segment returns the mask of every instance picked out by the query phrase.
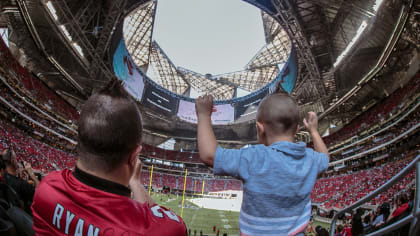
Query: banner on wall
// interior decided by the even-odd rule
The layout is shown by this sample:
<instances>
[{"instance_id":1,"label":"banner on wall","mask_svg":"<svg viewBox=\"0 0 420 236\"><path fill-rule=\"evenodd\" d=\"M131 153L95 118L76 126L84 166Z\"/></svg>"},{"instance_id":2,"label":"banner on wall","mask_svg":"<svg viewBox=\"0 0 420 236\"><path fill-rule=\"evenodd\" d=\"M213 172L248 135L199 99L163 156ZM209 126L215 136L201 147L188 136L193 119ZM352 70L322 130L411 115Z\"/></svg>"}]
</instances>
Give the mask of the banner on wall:
<instances>
[{"instance_id":1,"label":"banner on wall","mask_svg":"<svg viewBox=\"0 0 420 236\"><path fill-rule=\"evenodd\" d=\"M291 53L287 62L283 67L284 68L279 68L280 73L279 74L276 79L277 83L280 83L282 87L286 92L290 94L292 91L295 85L297 76L297 62L296 53L294 49L295 48L292 48Z\"/></svg>"},{"instance_id":2,"label":"banner on wall","mask_svg":"<svg viewBox=\"0 0 420 236\"><path fill-rule=\"evenodd\" d=\"M149 83L148 82L142 100L142 104L160 113L162 113L166 115L175 115L177 110L178 98L174 97L169 94L162 91L156 88L156 87Z\"/></svg>"},{"instance_id":3,"label":"banner on wall","mask_svg":"<svg viewBox=\"0 0 420 236\"><path fill-rule=\"evenodd\" d=\"M219 105L214 105L212 114L211 119L213 124L216 125L221 125L231 123L234 121L234 107L230 104L221 104ZM197 123L197 119L195 107L195 103L183 100L180 100L179 105L179 107L177 115L180 119L191 123Z\"/></svg>"},{"instance_id":4,"label":"banner on wall","mask_svg":"<svg viewBox=\"0 0 420 236\"><path fill-rule=\"evenodd\" d=\"M141 100L144 88L144 82L143 75L139 73L133 61L126 48L123 40L120 40L118 46L115 51L113 58L113 66L114 72L118 79L124 82L123 83L125 88L129 94L139 101Z\"/></svg>"}]
</instances>

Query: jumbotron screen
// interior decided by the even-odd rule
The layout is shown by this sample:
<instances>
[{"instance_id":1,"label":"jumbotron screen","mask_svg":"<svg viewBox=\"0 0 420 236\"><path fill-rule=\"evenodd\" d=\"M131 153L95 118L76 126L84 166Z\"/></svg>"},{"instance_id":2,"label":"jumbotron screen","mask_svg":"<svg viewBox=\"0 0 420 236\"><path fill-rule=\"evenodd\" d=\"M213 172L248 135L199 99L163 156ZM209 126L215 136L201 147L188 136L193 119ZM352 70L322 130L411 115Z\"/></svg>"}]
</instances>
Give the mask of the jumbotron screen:
<instances>
[{"instance_id":1,"label":"jumbotron screen","mask_svg":"<svg viewBox=\"0 0 420 236\"><path fill-rule=\"evenodd\" d=\"M232 123L234 122L234 114L235 110L233 106L230 104L222 104L218 105L214 105L211 117L212 123L216 125L220 125ZM177 115L180 119L191 123L197 123L197 119L195 107L195 104L192 102L181 100L180 99L179 106L179 107Z\"/></svg>"},{"instance_id":2,"label":"jumbotron screen","mask_svg":"<svg viewBox=\"0 0 420 236\"><path fill-rule=\"evenodd\" d=\"M144 106L146 106L159 113L167 115L175 115L177 111L178 103L178 99L170 94L160 89L159 89L153 84L146 80L146 84L144 94L142 99L141 102Z\"/></svg>"},{"instance_id":3,"label":"jumbotron screen","mask_svg":"<svg viewBox=\"0 0 420 236\"><path fill-rule=\"evenodd\" d=\"M122 80L125 88L130 95L134 97L137 101L141 100L144 88L144 83L143 76L137 69L131 57L126 48L124 41L121 39L115 51L113 58L113 64L114 72L118 79Z\"/></svg>"}]
</instances>

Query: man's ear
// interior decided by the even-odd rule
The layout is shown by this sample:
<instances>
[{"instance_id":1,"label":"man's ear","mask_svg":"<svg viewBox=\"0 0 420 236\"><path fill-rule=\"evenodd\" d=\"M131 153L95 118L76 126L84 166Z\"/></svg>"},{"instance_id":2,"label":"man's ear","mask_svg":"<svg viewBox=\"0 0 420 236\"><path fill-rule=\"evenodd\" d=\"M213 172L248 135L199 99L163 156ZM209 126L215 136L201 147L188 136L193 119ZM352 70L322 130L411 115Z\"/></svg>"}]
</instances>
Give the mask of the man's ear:
<instances>
[{"instance_id":1,"label":"man's ear","mask_svg":"<svg viewBox=\"0 0 420 236\"><path fill-rule=\"evenodd\" d=\"M131 154L128 161L129 161L130 166L135 166L137 157L140 155L142 149L142 145L140 144L139 143Z\"/></svg>"}]
</instances>

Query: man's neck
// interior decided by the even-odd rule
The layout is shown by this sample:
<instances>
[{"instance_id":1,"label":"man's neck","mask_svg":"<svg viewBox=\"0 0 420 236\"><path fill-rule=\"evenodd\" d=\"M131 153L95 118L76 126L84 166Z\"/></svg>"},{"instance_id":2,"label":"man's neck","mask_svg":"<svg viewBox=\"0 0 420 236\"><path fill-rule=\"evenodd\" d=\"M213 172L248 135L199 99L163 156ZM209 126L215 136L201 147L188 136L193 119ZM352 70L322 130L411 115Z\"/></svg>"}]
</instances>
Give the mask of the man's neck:
<instances>
[{"instance_id":1,"label":"man's neck","mask_svg":"<svg viewBox=\"0 0 420 236\"><path fill-rule=\"evenodd\" d=\"M106 180L116 183L126 186L128 186L129 180L129 176L128 178L122 174L120 174L125 172L125 171L118 169L119 170L115 170L105 173L101 171L93 171L88 169L83 166L83 164L78 161L77 164L77 168L78 168L84 172L85 172L89 174Z\"/></svg>"}]
</instances>

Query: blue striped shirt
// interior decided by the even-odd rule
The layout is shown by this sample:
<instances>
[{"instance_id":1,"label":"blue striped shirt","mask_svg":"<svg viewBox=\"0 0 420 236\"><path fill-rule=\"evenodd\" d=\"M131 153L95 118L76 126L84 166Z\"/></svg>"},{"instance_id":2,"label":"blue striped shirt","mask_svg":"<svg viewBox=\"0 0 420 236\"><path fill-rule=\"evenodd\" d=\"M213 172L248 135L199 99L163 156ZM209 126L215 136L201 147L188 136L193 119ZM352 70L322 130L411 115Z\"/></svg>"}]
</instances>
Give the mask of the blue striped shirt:
<instances>
[{"instance_id":1,"label":"blue striped shirt","mask_svg":"<svg viewBox=\"0 0 420 236\"><path fill-rule=\"evenodd\" d=\"M262 145L255 145L237 150L233 149L224 149L219 146L216 152L214 163L214 175L229 175L242 180L244 184L243 200L240 213L239 224L241 235L295 235L304 232L310 219L311 207L310 195L318 174L328 168L329 161L327 154L315 152L313 149L307 148L304 142L294 143L283 141L268 146Z\"/></svg>"}]
</instances>

